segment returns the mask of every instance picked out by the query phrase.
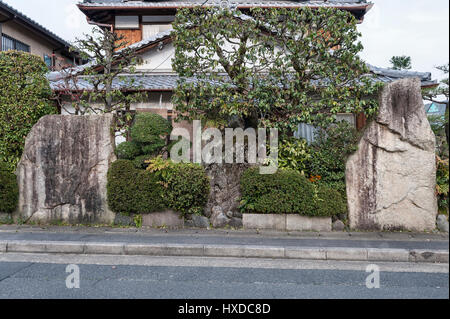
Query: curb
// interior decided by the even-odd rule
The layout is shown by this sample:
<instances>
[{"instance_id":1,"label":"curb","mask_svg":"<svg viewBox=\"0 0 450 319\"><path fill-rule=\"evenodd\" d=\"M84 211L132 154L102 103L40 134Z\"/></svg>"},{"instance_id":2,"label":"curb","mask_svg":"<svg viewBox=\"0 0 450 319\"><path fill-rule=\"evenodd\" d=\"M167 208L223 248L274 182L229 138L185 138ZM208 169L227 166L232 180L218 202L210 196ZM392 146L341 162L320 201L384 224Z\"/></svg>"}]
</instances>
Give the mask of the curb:
<instances>
[{"instance_id":1,"label":"curb","mask_svg":"<svg viewBox=\"0 0 450 319\"><path fill-rule=\"evenodd\" d=\"M449 252L445 250L433 250L405 249L330 247L332 248L316 247L301 248L293 247L259 246L253 245L210 245L194 244L190 245L182 244L140 244L119 242L115 243L97 242L79 242L25 241L2 241L0 245L0 253L45 253L78 254L122 255L167 256L219 257L264 258L348 261L389 262L400 262L449 263Z\"/></svg>"}]
</instances>

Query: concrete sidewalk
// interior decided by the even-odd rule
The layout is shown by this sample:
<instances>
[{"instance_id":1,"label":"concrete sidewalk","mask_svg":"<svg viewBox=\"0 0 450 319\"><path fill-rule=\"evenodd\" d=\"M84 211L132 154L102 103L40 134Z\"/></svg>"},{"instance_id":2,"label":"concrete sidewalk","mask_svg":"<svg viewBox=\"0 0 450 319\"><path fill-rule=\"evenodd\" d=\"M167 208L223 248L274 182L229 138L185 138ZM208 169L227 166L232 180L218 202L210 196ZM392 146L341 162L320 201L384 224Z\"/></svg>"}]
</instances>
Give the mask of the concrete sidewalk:
<instances>
[{"instance_id":1,"label":"concrete sidewalk","mask_svg":"<svg viewBox=\"0 0 450 319\"><path fill-rule=\"evenodd\" d=\"M173 230L99 227L17 226L0 226L0 252L88 254L176 256L223 257L248 257L323 260L369 261L430 262L448 263L448 255L449 247L448 234L435 233L431 234L397 233L332 232L328 233L233 230L207 230L189 229Z\"/></svg>"}]
</instances>

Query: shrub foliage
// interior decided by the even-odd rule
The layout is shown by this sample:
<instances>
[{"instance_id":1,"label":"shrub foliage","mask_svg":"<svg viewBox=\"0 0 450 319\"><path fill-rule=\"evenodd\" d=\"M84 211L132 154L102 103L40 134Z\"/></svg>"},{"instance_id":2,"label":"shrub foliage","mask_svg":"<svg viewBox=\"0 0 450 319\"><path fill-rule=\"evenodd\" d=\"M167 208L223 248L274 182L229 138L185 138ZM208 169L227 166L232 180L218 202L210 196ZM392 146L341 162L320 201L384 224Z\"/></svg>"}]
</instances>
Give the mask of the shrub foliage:
<instances>
[{"instance_id":1,"label":"shrub foliage","mask_svg":"<svg viewBox=\"0 0 450 319\"><path fill-rule=\"evenodd\" d=\"M164 178L164 184L166 188L166 193L165 200L167 207L179 212L192 214L194 213L201 214L207 202L209 194L210 188L209 180L205 173L204 169L200 165L188 163L182 163L178 164L173 164L168 168L169 172Z\"/></svg>"},{"instance_id":2,"label":"shrub foliage","mask_svg":"<svg viewBox=\"0 0 450 319\"><path fill-rule=\"evenodd\" d=\"M251 168L244 172L241 178L241 191L242 195L241 208L243 212L251 213L274 214L298 214L306 216L330 216L344 212L346 209L345 204L340 193L324 186L319 186L312 183L303 175L299 171L288 169L279 169L276 174L268 175L261 175L258 168Z\"/></svg>"},{"instance_id":3,"label":"shrub foliage","mask_svg":"<svg viewBox=\"0 0 450 319\"><path fill-rule=\"evenodd\" d=\"M113 163L108 172L107 196L109 205L112 210L118 213L149 213L163 210L168 208L184 214L195 213L201 213L207 201L209 193L209 180L205 173L204 169L199 165L193 164L176 164L170 161L163 160L161 156L146 162L150 169L144 170L136 168L134 162L127 160L119 160Z\"/></svg>"},{"instance_id":4,"label":"shrub foliage","mask_svg":"<svg viewBox=\"0 0 450 319\"><path fill-rule=\"evenodd\" d=\"M136 120L130 131L133 141L141 145L142 154L151 155L157 155L166 144L165 136L171 133L172 127L169 121L158 114L150 113L140 113L136 115Z\"/></svg>"},{"instance_id":5,"label":"shrub foliage","mask_svg":"<svg viewBox=\"0 0 450 319\"><path fill-rule=\"evenodd\" d=\"M166 145L166 136L171 133L172 128L171 124L168 120L157 114L151 113L140 113L136 115L135 121L130 130L130 134L132 138L132 141L123 142L116 147L116 154L119 159L133 160L136 168L142 169L146 169L146 161L158 155Z\"/></svg>"},{"instance_id":6,"label":"shrub foliage","mask_svg":"<svg viewBox=\"0 0 450 319\"><path fill-rule=\"evenodd\" d=\"M107 195L109 207L115 212L120 213L148 213L158 211L164 209L163 200L163 189L157 178L153 175L143 170L139 170L135 168L133 162L128 160L118 160L111 165L108 173L107 180Z\"/></svg>"},{"instance_id":7,"label":"shrub foliage","mask_svg":"<svg viewBox=\"0 0 450 319\"><path fill-rule=\"evenodd\" d=\"M54 104L50 99L51 95L51 90L45 75L48 70L43 61L37 56L23 52L11 51L0 52L0 158L7 163L10 171L14 170L21 156L23 149L26 137L33 126L42 116L49 114L56 114L57 110Z\"/></svg>"},{"instance_id":8,"label":"shrub foliage","mask_svg":"<svg viewBox=\"0 0 450 319\"><path fill-rule=\"evenodd\" d=\"M17 206L19 194L19 191L17 182L16 175L10 172L7 164L3 162L0 162L0 212L5 213L10 213L14 212Z\"/></svg>"}]
</instances>

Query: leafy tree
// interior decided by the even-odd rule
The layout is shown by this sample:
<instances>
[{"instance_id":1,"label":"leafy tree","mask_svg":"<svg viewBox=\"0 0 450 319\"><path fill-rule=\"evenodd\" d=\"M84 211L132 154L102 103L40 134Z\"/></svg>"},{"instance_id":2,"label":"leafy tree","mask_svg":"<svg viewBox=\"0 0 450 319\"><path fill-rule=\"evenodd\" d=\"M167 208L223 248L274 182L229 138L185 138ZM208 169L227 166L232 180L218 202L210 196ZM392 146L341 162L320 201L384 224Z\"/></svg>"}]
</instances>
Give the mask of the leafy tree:
<instances>
[{"instance_id":1,"label":"leafy tree","mask_svg":"<svg viewBox=\"0 0 450 319\"><path fill-rule=\"evenodd\" d=\"M258 8L250 10L250 16L246 16L237 10L199 7L179 10L174 24L175 34L174 42L176 50L173 66L180 78L173 100L179 119L192 119L210 120L225 124L236 119L239 126L256 127L274 127L294 130L299 121L323 125L334 121L334 114L341 112L364 112L370 116L377 110L377 99L373 98L380 86L371 81L368 68L357 55L363 48L358 40L359 34L356 27L356 19L346 11L325 8L315 9L264 9Z\"/></svg>"},{"instance_id":2,"label":"leafy tree","mask_svg":"<svg viewBox=\"0 0 450 319\"><path fill-rule=\"evenodd\" d=\"M449 63L435 68L441 71L448 76L440 81L439 86L434 88L427 88L423 89L422 94L424 99L433 103L444 104L446 105L445 117L443 123L443 129L444 127L447 143L449 143L449 79L448 75L449 71Z\"/></svg>"},{"instance_id":3,"label":"leafy tree","mask_svg":"<svg viewBox=\"0 0 450 319\"><path fill-rule=\"evenodd\" d=\"M44 115L57 113L57 109L54 104L50 99L51 95L51 90L45 75L48 70L43 61L37 56L22 52L14 51L8 51L6 52L0 52L0 155L0 161L6 162L10 171L14 170L22 154L26 137L33 126Z\"/></svg>"},{"instance_id":4,"label":"leafy tree","mask_svg":"<svg viewBox=\"0 0 450 319\"><path fill-rule=\"evenodd\" d=\"M77 68L62 70L64 81L58 87L56 98L63 107L65 101L68 96L75 114L79 115L91 113L108 113L120 111L125 111L125 124L130 124L133 118L129 112L131 103L142 100L143 94L138 92L139 86L134 80L122 75L125 71L129 74L135 72L135 67L141 63L136 51L129 47L127 41L121 36L107 28L96 27L91 34L84 34L84 39L76 38L73 50L80 52L83 58L90 61L90 65L81 70ZM137 90L123 90L113 84L120 81L129 88L134 88ZM82 86L87 81L93 89L87 90Z\"/></svg>"},{"instance_id":5,"label":"leafy tree","mask_svg":"<svg viewBox=\"0 0 450 319\"><path fill-rule=\"evenodd\" d=\"M411 57L409 56L393 56L390 61L390 62L392 65L392 69L397 70L409 70L412 68L411 63Z\"/></svg>"}]
</instances>

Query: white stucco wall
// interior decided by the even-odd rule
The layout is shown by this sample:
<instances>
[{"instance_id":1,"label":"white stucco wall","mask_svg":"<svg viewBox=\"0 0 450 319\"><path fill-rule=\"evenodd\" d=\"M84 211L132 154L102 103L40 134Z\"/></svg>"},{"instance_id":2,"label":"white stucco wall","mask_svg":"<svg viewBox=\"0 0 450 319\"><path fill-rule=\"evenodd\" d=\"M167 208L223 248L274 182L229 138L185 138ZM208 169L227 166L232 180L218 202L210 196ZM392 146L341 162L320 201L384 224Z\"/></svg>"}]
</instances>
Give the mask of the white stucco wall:
<instances>
[{"instance_id":1,"label":"white stucco wall","mask_svg":"<svg viewBox=\"0 0 450 319\"><path fill-rule=\"evenodd\" d=\"M172 72L172 60L175 54L175 49L172 43L171 43L164 46L162 50L155 48L142 54L141 56L143 60L143 64L136 67L136 72L147 72L151 71L158 72Z\"/></svg>"}]
</instances>

